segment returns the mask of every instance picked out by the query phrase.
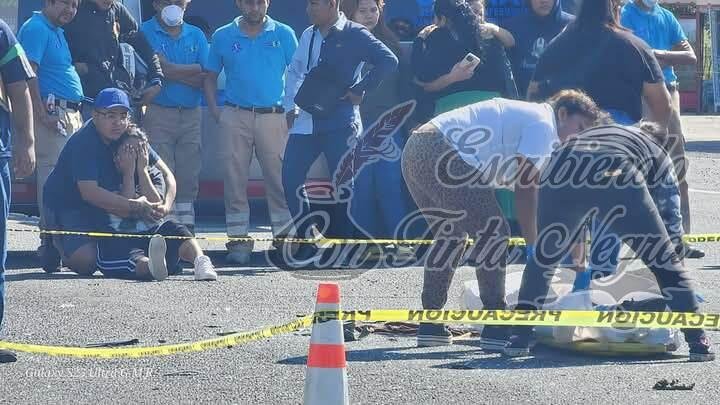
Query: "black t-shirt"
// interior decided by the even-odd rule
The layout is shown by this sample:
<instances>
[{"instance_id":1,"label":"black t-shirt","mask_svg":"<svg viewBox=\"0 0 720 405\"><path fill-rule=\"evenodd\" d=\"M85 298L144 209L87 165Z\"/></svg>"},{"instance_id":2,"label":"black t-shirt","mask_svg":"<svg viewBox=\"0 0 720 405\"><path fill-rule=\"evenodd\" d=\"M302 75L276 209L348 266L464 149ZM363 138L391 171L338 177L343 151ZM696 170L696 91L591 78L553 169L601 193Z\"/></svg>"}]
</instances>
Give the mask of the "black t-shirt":
<instances>
[{"instance_id":1,"label":"black t-shirt","mask_svg":"<svg viewBox=\"0 0 720 405\"><path fill-rule=\"evenodd\" d=\"M434 29L424 40L419 38L414 42L411 58L411 67L416 78L422 82L431 82L450 72L455 64L464 58L468 53L472 52L482 60L481 64L477 67L473 76L468 80L455 83L439 92L429 93L421 93L419 97L420 104L426 103L425 108L429 109L428 113L432 113L435 101L445 96L464 91L482 91L497 92L506 97L505 64L505 57L502 46L498 40L494 38L481 41L479 45L480 51L476 50L472 44L465 44L456 38L450 30L444 27Z\"/></svg>"},{"instance_id":2,"label":"black t-shirt","mask_svg":"<svg viewBox=\"0 0 720 405\"><path fill-rule=\"evenodd\" d=\"M545 50L538 62L533 81L540 82L565 75L580 74L578 86L592 97L602 109L626 112L632 119L639 121L642 117L642 92L644 83L658 83L664 81L664 76L661 68L651 49L646 43L629 32L618 32L607 29L589 32L580 31L571 26L567 30L560 34Z\"/></svg>"},{"instance_id":3,"label":"black t-shirt","mask_svg":"<svg viewBox=\"0 0 720 405\"><path fill-rule=\"evenodd\" d=\"M575 172L581 172L585 175L591 175L600 172L613 171L619 169L623 172L630 173L631 169L635 169L643 175L646 184L651 190L662 185L666 182L669 171L674 170L671 160L663 147L655 138L636 128L617 125L611 125L590 129L565 143L553 153L553 157L549 166L556 170L554 180L559 180L560 166L555 164L563 160L560 156L592 154L598 159L587 160L582 164L575 167ZM606 159L604 164L600 164L602 159Z\"/></svg>"}]
</instances>

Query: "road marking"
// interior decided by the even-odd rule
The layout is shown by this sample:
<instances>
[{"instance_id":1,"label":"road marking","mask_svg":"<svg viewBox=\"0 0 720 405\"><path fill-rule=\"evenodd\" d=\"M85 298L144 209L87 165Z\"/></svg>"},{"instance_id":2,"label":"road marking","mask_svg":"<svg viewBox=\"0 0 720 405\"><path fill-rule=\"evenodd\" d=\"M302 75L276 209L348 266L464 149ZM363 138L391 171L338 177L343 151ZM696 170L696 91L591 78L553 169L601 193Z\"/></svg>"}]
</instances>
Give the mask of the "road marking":
<instances>
[{"instance_id":1,"label":"road marking","mask_svg":"<svg viewBox=\"0 0 720 405\"><path fill-rule=\"evenodd\" d=\"M702 190L694 189L690 188L689 191L694 193L698 193L716 195L720 195L720 192L716 191Z\"/></svg>"}]
</instances>

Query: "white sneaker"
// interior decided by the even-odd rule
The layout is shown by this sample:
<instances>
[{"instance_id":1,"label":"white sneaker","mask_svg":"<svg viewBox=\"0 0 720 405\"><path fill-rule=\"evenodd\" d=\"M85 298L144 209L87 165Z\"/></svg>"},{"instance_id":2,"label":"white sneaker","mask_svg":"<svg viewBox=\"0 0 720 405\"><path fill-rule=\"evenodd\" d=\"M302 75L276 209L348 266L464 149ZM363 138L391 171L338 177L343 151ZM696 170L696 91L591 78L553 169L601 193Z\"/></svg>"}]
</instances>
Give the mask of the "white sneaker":
<instances>
[{"instance_id":1,"label":"white sneaker","mask_svg":"<svg viewBox=\"0 0 720 405\"><path fill-rule=\"evenodd\" d=\"M164 237L160 235L155 235L150 239L148 253L149 262L148 264L150 272L155 280L162 281L168 277L168 270L165 258L167 247Z\"/></svg>"},{"instance_id":2,"label":"white sneaker","mask_svg":"<svg viewBox=\"0 0 720 405\"><path fill-rule=\"evenodd\" d=\"M210 259L208 256L203 255L196 258L194 265L194 275L196 281L216 281L218 276Z\"/></svg>"}]
</instances>

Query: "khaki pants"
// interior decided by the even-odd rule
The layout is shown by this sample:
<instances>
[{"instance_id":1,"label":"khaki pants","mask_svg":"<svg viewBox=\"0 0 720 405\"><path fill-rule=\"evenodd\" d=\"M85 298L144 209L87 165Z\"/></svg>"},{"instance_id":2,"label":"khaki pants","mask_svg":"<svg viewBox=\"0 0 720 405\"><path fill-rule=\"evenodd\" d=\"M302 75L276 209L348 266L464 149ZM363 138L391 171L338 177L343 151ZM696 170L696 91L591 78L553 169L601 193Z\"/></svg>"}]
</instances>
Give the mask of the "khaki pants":
<instances>
[{"instance_id":1,"label":"khaki pants","mask_svg":"<svg viewBox=\"0 0 720 405\"><path fill-rule=\"evenodd\" d=\"M282 188L282 161L288 138L288 132L285 114L259 114L230 107L224 107L221 114L220 124L222 140L222 156L225 176L224 187L227 232L230 237L247 236L249 226L249 209L247 189L253 153L256 155L262 169L273 233L277 235L287 232L287 227L291 220Z\"/></svg>"},{"instance_id":2,"label":"khaki pants","mask_svg":"<svg viewBox=\"0 0 720 405\"><path fill-rule=\"evenodd\" d=\"M197 198L199 187L199 176L202 166L201 143L202 113L200 108L189 109L177 108L168 108L156 105L150 105L147 109L143 124L148 134L152 146L175 175L177 183L177 195L172 214L178 221L192 229L195 223L194 202Z\"/></svg>"},{"instance_id":3,"label":"khaki pants","mask_svg":"<svg viewBox=\"0 0 720 405\"><path fill-rule=\"evenodd\" d=\"M34 121L37 174L37 199L39 211L41 214L41 226L44 226L43 218L43 187L49 175L54 168L58 160L59 156L69 137L79 130L83 125L81 113L73 110L57 107L60 121L65 125L67 137L62 135L55 129L51 129L47 127L37 119Z\"/></svg>"}]
</instances>

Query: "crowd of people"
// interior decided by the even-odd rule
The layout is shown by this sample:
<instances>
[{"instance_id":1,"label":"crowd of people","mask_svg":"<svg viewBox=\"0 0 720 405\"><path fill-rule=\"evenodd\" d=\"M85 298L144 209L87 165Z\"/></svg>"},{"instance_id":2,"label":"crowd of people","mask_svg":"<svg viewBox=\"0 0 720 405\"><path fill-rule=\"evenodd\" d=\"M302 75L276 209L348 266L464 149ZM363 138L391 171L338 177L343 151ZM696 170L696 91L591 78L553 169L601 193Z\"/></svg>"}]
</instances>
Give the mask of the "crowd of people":
<instances>
[{"instance_id":1,"label":"crowd of people","mask_svg":"<svg viewBox=\"0 0 720 405\"><path fill-rule=\"evenodd\" d=\"M426 255L423 306L434 309L443 308L454 269L466 262L476 267L484 306L503 310L507 239L513 231L499 202L502 190L515 183L513 200L519 230L528 242L528 266L521 296L532 309L546 292L539 280L559 255L535 254L535 245L549 219L563 216L555 202L567 203L564 192L543 187L540 172L559 159L553 151L563 145L588 146L571 140L587 129L603 125L609 142L653 143L641 151L667 150L676 176L678 202L669 209L687 233L691 227L677 79L672 66L696 63L695 55L675 17L655 0L597 0L581 2L576 16L563 11L561 0L526 0L527 11L498 25L486 21L484 0L417 1L433 18L415 37L408 55L384 17L384 0L306 0L310 26L298 38L291 28L267 14L269 0L236 0L240 16L215 31L209 44L203 31L183 20L190 0L151 0L157 15L139 25L121 3L111 0L45 0L43 7L19 29L17 42L7 26L1 25L2 76L14 108L16 176L30 175L36 156L41 228L83 232L104 231L139 234L142 238L96 240L80 235L43 235L39 252L45 272L58 272L63 265L80 274L156 280L181 272L183 262L193 264L196 280L215 280L218 274L193 237L201 158L202 103L205 99L211 118L218 123L224 188L228 263L247 264L254 247L249 234L250 212L247 190L251 160L256 157L262 169L273 236L362 238L431 237L451 244L436 243ZM667 211L667 204L643 195L640 211L651 214L653 222L613 228L611 255L592 255L588 268L578 268L577 288L587 288L594 272L614 272L621 240L636 227L668 238L666 249L676 258L663 265L649 264L664 288L676 289L686 281L679 259L701 257L703 253L670 237L661 225L672 221L657 211ZM485 349L525 353L529 339L525 330L486 328L482 338ZM278 243L275 248L289 253L284 259L297 268L317 261L325 252L314 244ZM332 182L321 199L305 188L308 172L320 154L326 159ZM482 187L454 184L458 178L475 174L496 157L513 163L498 177L477 176ZM442 325L420 325L419 345L448 344L452 339ZM702 332L687 332L693 360L709 360L713 356ZM463 213L448 231L427 213L439 209ZM691 291L668 301L671 309L698 311ZM4 178L7 183L9 112L2 111ZM584 198L566 222L575 226L594 203ZM375 247L379 254L416 255L412 249L396 245ZM421 230L402 229L415 211L428 219ZM396 119L393 108L412 99L413 115ZM658 123L652 131L623 129L644 119ZM225 71L224 103L217 98L218 78ZM630 193L616 192L619 201L635 204ZM492 238L478 238L479 231L495 228ZM629 164L648 156L635 155L621 159ZM469 239L484 241L466 250ZM617 147L595 153L619 153ZM598 219L590 228L603 229Z\"/></svg>"}]
</instances>

